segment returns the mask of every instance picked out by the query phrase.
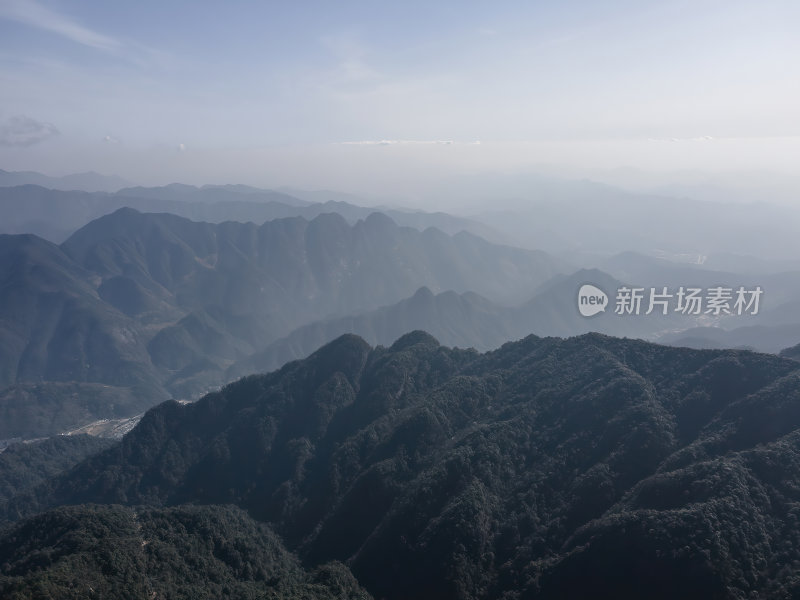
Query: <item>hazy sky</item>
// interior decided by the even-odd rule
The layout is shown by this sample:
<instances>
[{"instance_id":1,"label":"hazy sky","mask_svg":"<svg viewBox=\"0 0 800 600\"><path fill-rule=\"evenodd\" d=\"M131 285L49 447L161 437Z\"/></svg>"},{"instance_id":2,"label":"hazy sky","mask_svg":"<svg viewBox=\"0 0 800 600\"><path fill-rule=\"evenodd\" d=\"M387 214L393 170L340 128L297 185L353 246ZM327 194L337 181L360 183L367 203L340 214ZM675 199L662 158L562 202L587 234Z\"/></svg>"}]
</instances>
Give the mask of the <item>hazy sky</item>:
<instances>
[{"instance_id":1,"label":"hazy sky","mask_svg":"<svg viewBox=\"0 0 800 600\"><path fill-rule=\"evenodd\" d=\"M800 142L800 1L751 0L528 2L373 1L355 2L277 2L0 0L0 169L35 169L53 174L90 170L114 173L143 183L236 181L262 185L372 189L403 186L447 173L481 170L513 170L541 164L604 169L627 165L651 169L715 169L768 168L789 172L796 166Z\"/></svg>"}]
</instances>

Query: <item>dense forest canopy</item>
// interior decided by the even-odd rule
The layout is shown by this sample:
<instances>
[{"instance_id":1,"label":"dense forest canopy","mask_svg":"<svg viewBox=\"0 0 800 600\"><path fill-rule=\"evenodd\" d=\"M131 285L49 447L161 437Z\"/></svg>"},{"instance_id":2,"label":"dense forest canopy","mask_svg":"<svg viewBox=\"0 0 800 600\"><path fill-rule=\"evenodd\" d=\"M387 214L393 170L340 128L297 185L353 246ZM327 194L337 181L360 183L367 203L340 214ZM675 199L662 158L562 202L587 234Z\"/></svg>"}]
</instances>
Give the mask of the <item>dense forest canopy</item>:
<instances>
[{"instance_id":1,"label":"dense forest canopy","mask_svg":"<svg viewBox=\"0 0 800 600\"><path fill-rule=\"evenodd\" d=\"M310 569L334 560L347 564L361 585L378 598L629 597L644 585L650 597L739 597L796 593L799 583L792 574L800 545L790 544L800 488L797 447L800 424L800 373L794 360L743 351L705 351L666 347L594 334L568 339L530 337L487 353L445 348L425 332L414 332L389 347L373 348L350 334L271 374L247 377L190 405L168 402L151 410L122 442L87 459L68 472L24 491L5 503L5 519L21 522L5 532L13 536L40 511L73 504L170 507L190 503L239 506L258 522L267 523Z\"/></svg>"}]
</instances>

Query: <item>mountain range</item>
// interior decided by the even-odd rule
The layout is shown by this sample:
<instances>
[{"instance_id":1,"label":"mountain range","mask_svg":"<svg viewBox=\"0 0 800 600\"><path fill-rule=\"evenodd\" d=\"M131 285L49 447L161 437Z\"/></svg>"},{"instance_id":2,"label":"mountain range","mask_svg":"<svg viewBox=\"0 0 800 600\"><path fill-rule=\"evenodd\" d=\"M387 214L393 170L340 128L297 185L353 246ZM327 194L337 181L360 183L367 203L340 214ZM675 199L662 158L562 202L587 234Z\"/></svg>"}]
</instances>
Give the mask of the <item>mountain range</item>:
<instances>
[{"instance_id":1,"label":"mountain range","mask_svg":"<svg viewBox=\"0 0 800 600\"><path fill-rule=\"evenodd\" d=\"M34 171L5 171L0 168L0 187L12 187L24 185L34 185L57 190L76 190L90 192L113 192L130 185L129 181L117 176L103 175L95 172L77 173L58 177L50 176Z\"/></svg>"},{"instance_id":2,"label":"mountain range","mask_svg":"<svg viewBox=\"0 0 800 600\"><path fill-rule=\"evenodd\" d=\"M275 369L287 361L307 357L314 349L345 333L357 333L373 344L387 344L409 330L428 329L446 344L488 350L528 334L566 336L593 331L696 347L742 346L773 352L796 344L800 336L792 301L800 291L800 277L795 273L768 275L758 279L627 253L603 260L603 269L578 270L544 253L493 244L464 231L451 236L433 228L422 230L400 226L380 212L352 224L336 213L274 219L263 224L194 222L172 214L151 214L123 208L87 224L59 246L30 234L0 237L0 345L0 439L31 438L72 430L99 418L128 418L169 397L190 399L248 373ZM682 282L704 286L762 282L765 292L761 315L707 320L678 315L619 316L611 308L587 320L575 308L576 292L584 282L599 286L610 294L627 283L657 284L672 285ZM191 195L199 189L176 187L170 193ZM261 193L237 189L233 195Z\"/></svg>"},{"instance_id":3,"label":"mountain range","mask_svg":"<svg viewBox=\"0 0 800 600\"><path fill-rule=\"evenodd\" d=\"M63 178L0 171L0 300L0 598L211 598L401 599L700 598L800 597L800 531L796 517L800 503L800 318L800 272L791 254L795 213L638 195L585 181L545 186L537 197L474 219L438 213L360 207L358 198L329 192L274 191L240 185L139 187L93 174ZM645 313L651 293L670 287L762 289L761 307L755 315ZM616 295L626 287L642 287L642 314L616 314ZM589 283L607 299L598 315L581 316L577 291ZM687 348L739 346L781 354ZM497 243L511 238L528 250Z\"/></svg>"},{"instance_id":4,"label":"mountain range","mask_svg":"<svg viewBox=\"0 0 800 600\"><path fill-rule=\"evenodd\" d=\"M97 418L128 417L170 396L189 398L227 382L226 370L235 362L261 350L300 326L329 317L368 311L406 299L424 285L436 292L474 290L495 302L515 304L525 299L566 265L543 253L495 245L465 232L450 236L432 228L421 231L396 225L389 217L376 213L350 226L339 214L322 214L309 221L301 217L273 220L258 226L251 223L199 223L169 214L143 214L126 207L86 225L59 246L32 235L0 236L0 344L0 439L57 433Z\"/></svg>"},{"instance_id":5,"label":"mountain range","mask_svg":"<svg viewBox=\"0 0 800 600\"><path fill-rule=\"evenodd\" d=\"M796 235L800 222L800 212L792 205L781 206L769 203L769 197L756 196L758 200L746 203L705 201L689 197L633 192L587 180L573 181L552 179L531 181L521 186L518 197L502 199L495 194L486 196L485 206L472 212L469 217L503 233L510 244L541 249L576 263L588 265L591 261L631 251L647 255L665 256L678 260L709 260L720 265L737 269L764 261L797 264L794 258L800 250ZM731 255L744 259L731 261ZM763 264L757 269L763 273Z\"/></svg>"},{"instance_id":6,"label":"mountain range","mask_svg":"<svg viewBox=\"0 0 800 600\"><path fill-rule=\"evenodd\" d=\"M127 561L140 560L143 573L153 573L151 544L186 548L182 558L170 558L152 577L156 585L168 578L187 590L187 563L230 569L219 577L231 585L248 585L255 580L245 554L233 559L234 549L255 548L270 534L245 519L266 524L309 570L344 562L365 591L380 598L711 598L794 597L800 590L795 564L800 558L796 512L799 505L800 373L795 360L744 351L691 350L590 334L568 339L529 337L484 354L443 347L427 333L414 331L387 347L373 348L357 336L344 335L311 355L269 374L247 377L187 406L171 401L152 409L123 441L86 459L61 474L22 490L3 504L2 515L13 524L0 533L0 593L29 597L45 581L55 592L89 576L114 597L109 584L133 575ZM198 514L186 503L214 507L233 505L248 513ZM210 554L192 538L200 526L215 548ZM109 540L120 540L120 551L109 556ZM218 524L234 522L228 535Z\"/></svg>"},{"instance_id":7,"label":"mountain range","mask_svg":"<svg viewBox=\"0 0 800 600\"><path fill-rule=\"evenodd\" d=\"M519 305L507 306L490 300L473 292L458 294L452 291L435 294L427 287L422 287L411 297L394 304L358 314L316 321L300 327L263 349L233 364L228 370L229 380L252 373L274 370L290 360L305 358L320 346L346 333L355 333L374 345L388 345L404 333L416 329L423 329L448 345L485 351L499 347L505 342L520 339L533 332L538 335L564 337L593 332L638 338L655 337L658 333L678 329L695 321L674 313L664 316L657 311L651 315L630 316L617 314L611 308L589 319L582 317L576 309L577 292L583 283L591 282L608 290L620 288L623 283L596 269L581 269L570 275L558 275L537 288L533 298Z\"/></svg>"},{"instance_id":8,"label":"mountain range","mask_svg":"<svg viewBox=\"0 0 800 600\"><path fill-rule=\"evenodd\" d=\"M311 220L322 214L335 212L341 215L351 224L364 219L377 210L338 200L308 202L294 197L287 193L235 185L198 187L178 184L152 188L138 187L123 188L113 193L50 189L36 184L8 187L0 186L0 232L9 234L32 233L56 243L61 243L77 230L92 221L124 207L144 212L169 213L197 221L216 223L231 221L262 223L269 220L292 217L301 217ZM432 226L452 235L464 230L501 244L506 240L504 235L476 221L439 212L433 213L385 208L380 210L401 225L414 227L423 230Z\"/></svg>"}]
</instances>

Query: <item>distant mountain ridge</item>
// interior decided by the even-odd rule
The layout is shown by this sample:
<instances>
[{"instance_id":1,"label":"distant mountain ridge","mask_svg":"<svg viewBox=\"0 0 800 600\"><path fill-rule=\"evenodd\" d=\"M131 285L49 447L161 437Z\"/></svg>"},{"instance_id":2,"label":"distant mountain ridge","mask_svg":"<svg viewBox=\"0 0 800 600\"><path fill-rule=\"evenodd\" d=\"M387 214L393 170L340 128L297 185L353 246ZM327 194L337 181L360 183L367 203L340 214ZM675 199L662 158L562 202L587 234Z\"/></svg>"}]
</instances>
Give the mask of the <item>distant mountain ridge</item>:
<instances>
[{"instance_id":1,"label":"distant mountain ridge","mask_svg":"<svg viewBox=\"0 0 800 600\"><path fill-rule=\"evenodd\" d=\"M718 256L723 259L726 268L746 266L737 261L724 260L725 255L740 255L753 264L758 264L758 258L789 263L800 251L796 233L800 224L800 210L794 207L773 205L767 202L727 203L633 192L590 181L531 181L526 189L521 189L516 201L493 201L490 208L474 212L471 217L508 236L509 243L523 247L536 247L584 265L591 259L632 251L644 254Z\"/></svg>"},{"instance_id":2,"label":"distant mountain ridge","mask_svg":"<svg viewBox=\"0 0 800 600\"><path fill-rule=\"evenodd\" d=\"M291 206L307 206L311 203L282 192L267 190L240 185L212 185L196 186L174 183L165 186L153 187L144 187L140 186L123 188L117 191L117 195L132 198L139 198L170 201L214 203L223 202L239 202L244 201L256 203L279 203Z\"/></svg>"},{"instance_id":3,"label":"distant mountain ridge","mask_svg":"<svg viewBox=\"0 0 800 600\"><path fill-rule=\"evenodd\" d=\"M144 214L125 207L82 228L59 247L33 235L0 236L0 412L0 439L51 434L101 418L129 417L170 395L187 399L227 382L227 368L303 325L329 317L368 311L402 300L424 285L437 292L474 290L498 302L518 303L565 266L543 253L495 245L465 232L451 237L430 227L424 231L399 226L379 212L351 225L338 214L322 214L309 221L301 217L273 220L260 226L250 223L201 224L171 214Z\"/></svg>"},{"instance_id":4,"label":"distant mountain ridge","mask_svg":"<svg viewBox=\"0 0 800 600\"><path fill-rule=\"evenodd\" d=\"M681 314L620 316L610 309L587 320L576 309L577 289L589 282L612 294L625 283L597 269L576 271L543 253L495 245L465 232L450 236L431 228L422 231L398 225L378 212L352 225L336 213L273 220L262 224L228 222L220 224L194 222L172 214L151 214L123 208L84 227L59 247L34 236L0 236L0 280L5 300L0 305L0 438L33 437L69 430L100 418L126 418L167 397L192 398L242 375L275 369L285 362L304 357L341 334L355 332L374 344L386 344L412 329L429 329L446 344L487 350L529 334L567 336L594 331L684 345L707 345L692 338L702 330L680 334L700 323ZM659 278L660 272L648 276L651 258L628 254L609 261L624 275ZM716 282L717 273L657 263L675 282L686 272ZM773 351L795 344L795 329L782 325L776 333ZM791 298L796 284L787 278L779 292ZM748 328L749 340L768 331ZM741 318L743 328L759 322Z\"/></svg>"},{"instance_id":5,"label":"distant mountain ridge","mask_svg":"<svg viewBox=\"0 0 800 600\"><path fill-rule=\"evenodd\" d=\"M576 309L577 293L582 283L591 282L608 290L615 290L625 284L596 269L582 269L570 275L559 275L539 287L531 300L520 305L506 306L489 300L473 292L458 294L452 291L435 294L426 287L420 288L414 295L395 304L357 314L317 321L304 325L252 355L233 364L228 370L229 379L254 373L272 371L290 360L305 358L317 348L346 333L355 333L373 345L387 345L410 330L424 329L447 345L484 351L496 348L506 342L518 340L532 333L542 336L566 337L592 332L606 333L612 335L652 339L667 331L692 325L695 320L678 315L626 316L617 315L612 308L590 319L582 317Z\"/></svg>"},{"instance_id":6,"label":"distant mountain ridge","mask_svg":"<svg viewBox=\"0 0 800 600\"><path fill-rule=\"evenodd\" d=\"M80 173L57 177L48 176L34 171L21 171L11 172L0 169L0 187L9 187L25 185L35 185L57 190L78 190L88 192L114 192L131 184L121 177L104 175L93 172Z\"/></svg>"},{"instance_id":7,"label":"distant mountain ridge","mask_svg":"<svg viewBox=\"0 0 800 600\"><path fill-rule=\"evenodd\" d=\"M127 207L143 212L166 212L194 220L215 223L230 221L261 223L278 218L301 217L310 220L321 214L337 212L352 224L367 217L377 210L339 201L330 201L310 203L281 192L251 188L244 186L204 186L200 188L181 184L152 188L135 187L122 189L115 193L94 193L48 189L40 185L27 184L14 187L0 187L0 233L18 234L33 233L59 244L81 227L98 218L112 213L120 208ZM496 231L475 221L442 213L428 213L419 211L384 210L398 224L423 230L434 226L451 235L465 230L495 242L504 242L504 237Z\"/></svg>"}]
</instances>

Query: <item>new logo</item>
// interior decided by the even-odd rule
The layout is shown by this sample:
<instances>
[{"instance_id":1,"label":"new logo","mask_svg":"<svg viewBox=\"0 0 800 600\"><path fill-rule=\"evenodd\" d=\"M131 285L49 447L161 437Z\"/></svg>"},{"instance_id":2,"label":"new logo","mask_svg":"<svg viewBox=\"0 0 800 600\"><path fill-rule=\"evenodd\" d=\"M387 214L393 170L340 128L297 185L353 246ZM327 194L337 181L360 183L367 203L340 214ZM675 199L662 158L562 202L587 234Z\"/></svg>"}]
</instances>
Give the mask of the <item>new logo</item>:
<instances>
[{"instance_id":1,"label":"new logo","mask_svg":"<svg viewBox=\"0 0 800 600\"><path fill-rule=\"evenodd\" d=\"M600 312L604 312L608 304L608 297L604 291L593 285L589 284L583 284L579 290L578 295L578 308L581 315L585 317L590 317L595 315Z\"/></svg>"}]
</instances>

